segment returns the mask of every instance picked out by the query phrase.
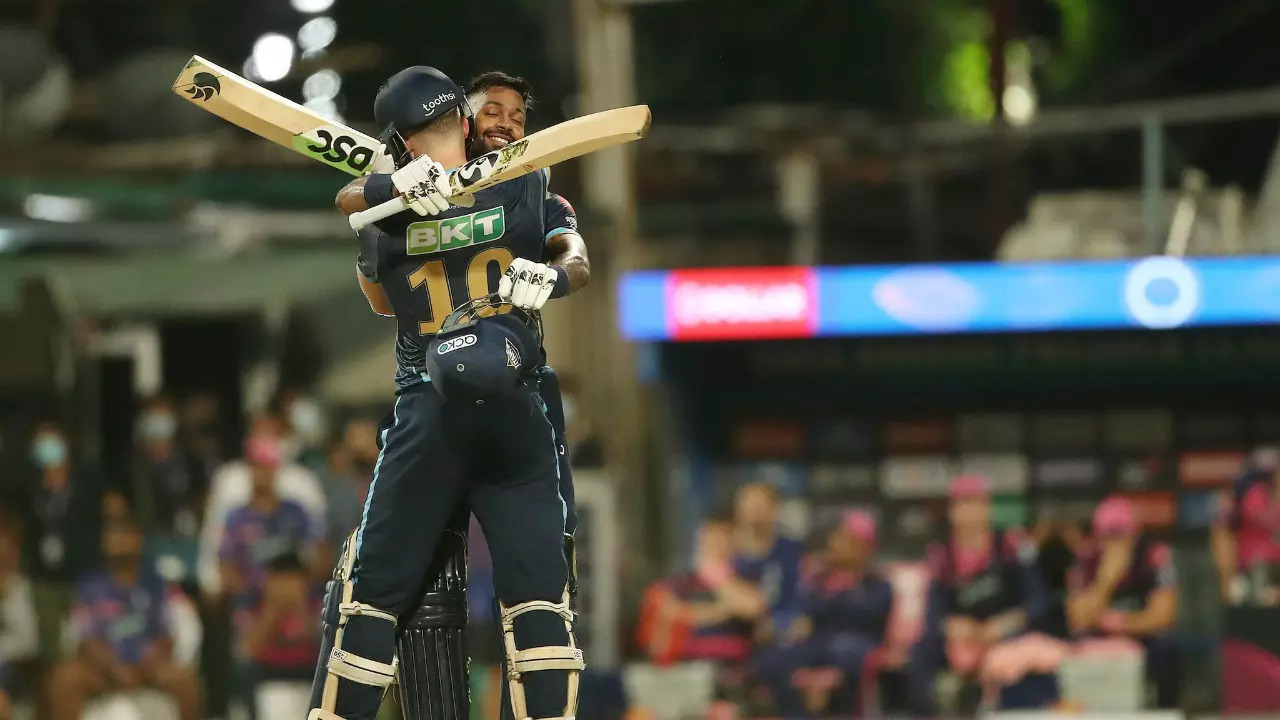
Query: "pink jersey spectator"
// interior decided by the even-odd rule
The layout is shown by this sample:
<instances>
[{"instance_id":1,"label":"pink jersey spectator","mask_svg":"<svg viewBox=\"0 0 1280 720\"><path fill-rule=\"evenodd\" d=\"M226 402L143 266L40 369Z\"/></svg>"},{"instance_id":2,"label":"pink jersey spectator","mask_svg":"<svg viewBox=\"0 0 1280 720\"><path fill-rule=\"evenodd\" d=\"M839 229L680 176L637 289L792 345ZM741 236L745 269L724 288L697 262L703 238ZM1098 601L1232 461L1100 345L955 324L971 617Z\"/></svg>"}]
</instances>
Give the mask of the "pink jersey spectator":
<instances>
[{"instance_id":1,"label":"pink jersey spectator","mask_svg":"<svg viewBox=\"0 0 1280 720\"><path fill-rule=\"evenodd\" d=\"M1280 532L1280 504L1275 501L1272 483L1256 484L1245 492L1240 504L1239 528L1237 536L1239 567L1247 568L1259 562L1267 564L1280 564L1280 541L1276 538Z\"/></svg>"}]
</instances>

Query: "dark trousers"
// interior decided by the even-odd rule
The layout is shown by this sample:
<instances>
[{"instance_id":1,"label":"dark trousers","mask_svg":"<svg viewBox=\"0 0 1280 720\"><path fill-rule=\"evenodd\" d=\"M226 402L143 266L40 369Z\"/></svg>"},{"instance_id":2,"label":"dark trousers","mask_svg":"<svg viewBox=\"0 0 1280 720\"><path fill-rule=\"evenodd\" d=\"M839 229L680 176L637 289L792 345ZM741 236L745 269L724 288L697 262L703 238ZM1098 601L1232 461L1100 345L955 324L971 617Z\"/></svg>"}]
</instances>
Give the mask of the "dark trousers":
<instances>
[{"instance_id":1,"label":"dark trousers","mask_svg":"<svg viewBox=\"0 0 1280 720\"><path fill-rule=\"evenodd\" d=\"M770 687L779 711L784 717L799 717L807 715L801 695L791 682L797 670L813 668L836 668L844 674L844 680L840 689L844 695L856 698L861 688L861 671L866 658L879 645L879 641L867 635L852 633L816 633L797 644L769 648L760 652L756 660L756 673Z\"/></svg>"},{"instance_id":2,"label":"dark trousers","mask_svg":"<svg viewBox=\"0 0 1280 720\"><path fill-rule=\"evenodd\" d=\"M457 508L464 503L478 517L492 557L497 598L507 607L534 600L562 601L569 574L563 550L567 505L560 492L556 435L534 381L510 394L478 405L448 402L427 383L399 393L393 413L380 430L381 450L357 539L351 601L401 616L415 607L435 551ZM355 616L348 621L342 649L357 656L389 663L394 649L394 627L378 618ZM533 672L525 683L530 712L535 718L562 714L567 684L564 671ZM567 631L558 615L533 611L515 620L517 643L520 648L566 645ZM372 720L379 704L380 689L341 682L335 712L348 720Z\"/></svg>"},{"instance_id":3,"label":"dark trousers","mask_svg":"<svg viewBox=\"0 0 1280 720\"><path fill-rule=\"evenodd\" d=\"M559 479L560 493L567 506L566 525L566 533L571 534L576 532L577 520L574 489L570 464L567 450L566 423L563 408L562 391L557 373L549 366L544 366L539 370L538 377L539 394L545 406L547 417L551 422L555 434L557 451L559 455Z\"/></svg>"},{"instance_id":4,"label":"dark trousers","mask_svg":"<svg viewBox=\"0 0 1280 720\"><path fill-rule=\"evenodd\" d=\"M1163 635L1141 639L1146 653L1146 673L1148 682L1155 688L1157 707L1161 709L1175 709L1179 707L1180 696L1179 687L1181 679L1179 649L1175 638L1170 635Z\"/></svg>"}]
</instances>

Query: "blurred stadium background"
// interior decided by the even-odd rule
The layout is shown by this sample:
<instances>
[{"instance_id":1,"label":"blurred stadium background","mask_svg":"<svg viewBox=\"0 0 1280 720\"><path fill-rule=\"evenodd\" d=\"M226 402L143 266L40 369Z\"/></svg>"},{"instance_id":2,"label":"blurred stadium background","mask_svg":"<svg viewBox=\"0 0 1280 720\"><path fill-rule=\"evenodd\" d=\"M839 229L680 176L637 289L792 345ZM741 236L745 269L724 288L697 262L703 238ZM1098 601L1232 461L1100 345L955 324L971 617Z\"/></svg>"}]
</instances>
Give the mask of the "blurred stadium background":
<instances>
[{"instance_id":1,"label":"blurred stadium background","mask_svg":"<svg viewBox=\"0 0 1280 720\"><path fill-rule=\"evenodd\" d=\"M373 428L392 398L392 322L371 315L352 278L353 240L331 202L345 177L230 126L171 95L170 81L194 52L371 134L371 98L384 77L407 64L432 63L460 79L495 68L528 78L535 88L534 130L595 110L642 102L654 109L653 132L644 142L555 167L553 187L577 207L594 264L592 286L546 311L550 358L564 378L582 514L580 632L589 662L582 718L771 716L783 711L755 661L784 640L778 582L800 597L848 517L875 516L874 551L896 591L877 666L784 678L806 698L835 693L818 714L916 713L906 679L929 580L926 547L945 538L953 477L981 475L990 492L990 524L1044 549L1034 562L1061 614L1072 554L1085 554L1095 505L1110 494L1127 498L1149 543L1171 548L1179 603L1171 637L1179 690L1171 712L1280 714L1279 552L1244 553L1245 542L1275 543L1273 499L1242 521L1239 500L1274 480L1280 382L1280 144L1280 4L1272 0L491 0L482 4L368 0L0 0L0 489L2 493L0 715L53 717L40 692L87 624L126 622L115 615L71 621L75 579L93 569L118 496L139 510L149 560L177 590L166 594L179 664L198 669L207 718L294 717L306 666L249 681L255 657L217 572L217 539L239 482L266 466L332 525L349 521L372 472ZM718 629L750 645L732 658L699 654L690 643L683 571L699 570L710 518L734 507L740 582L770 599L770 610ZM1057 669L1059 708L1140 712L1155 705L1140 653L1067 658ZM473 548L475 717L497 716L496 640L487 620L485 552ZM161 691L99 696L88 712L96 718L177 717ZM285 455L276 471L249 450L270 439ZM962 692L941 692L940 714L970 713ZM776 522L776 535L802 543L803 557L772 554ZM929 679L944 689L962 684L944 662ZM274 579L292 571L280 558L258 558ZM17 627L39 627L39 637L9 642ZM751 577L742 558L765 553Z\"/></svg>"}]
</instances>

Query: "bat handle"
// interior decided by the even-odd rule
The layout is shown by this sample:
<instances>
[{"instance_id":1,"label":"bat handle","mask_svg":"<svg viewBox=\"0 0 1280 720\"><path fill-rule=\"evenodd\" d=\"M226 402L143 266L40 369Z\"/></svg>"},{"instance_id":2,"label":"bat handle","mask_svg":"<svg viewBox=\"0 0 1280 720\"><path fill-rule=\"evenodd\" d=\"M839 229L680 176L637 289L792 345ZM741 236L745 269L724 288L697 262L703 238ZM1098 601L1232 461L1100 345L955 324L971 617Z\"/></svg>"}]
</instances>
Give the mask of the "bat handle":
<instances>
[{"instance_id":1,"label":"bat handle","mask_svg":"<svg viewBox=\"0 0 1280 720\"><path fill-rule=\"evenodd\" d=\"M354 213L349 216L349 222L352 229L358 231L369 225L399 213L407 209L408 204L404 197L398 196L388 201L366 210Z\"/></svg>"}]
</instances>

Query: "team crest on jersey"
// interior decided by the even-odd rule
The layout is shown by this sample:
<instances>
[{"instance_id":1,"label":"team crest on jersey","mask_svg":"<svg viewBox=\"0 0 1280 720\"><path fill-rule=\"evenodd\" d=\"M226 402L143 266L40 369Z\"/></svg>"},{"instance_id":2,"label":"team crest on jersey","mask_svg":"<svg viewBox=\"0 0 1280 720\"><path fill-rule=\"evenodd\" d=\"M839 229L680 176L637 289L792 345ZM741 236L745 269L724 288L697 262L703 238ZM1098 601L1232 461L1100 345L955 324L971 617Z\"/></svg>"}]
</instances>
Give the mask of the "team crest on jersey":
<instances>
[{"instance_id":1,"label":"team crest on jersey","mask_svg":"<svg viewBox=\"0 0 1280 720\"><path fill-rule=\"evenodd\" d=\"M449 339L440 343L437 349L437 355L443 355L452 352L456 350L475 345L478 337L474 334L469 334Z\"/></svg>"},{"instance_id":2,"label":"team crest on jersey","mask_svg":"<svg viewBox=\"0 0 1280 720\"><path fill-rule=\"evenodd\" d=\"M517 370L521 362L521 358L520 354L509 338L505 339L506 362L507 366Z\"/></svg>"},{"instance_id":3,"label":"team crest on jersey","mask_svg":"<svg viewBox=\"0 0 1280 720\"><path fill-rule=\"evenodd\" d=\"M503 206L493 208L458 217L416 222L408 226L406 233L406 253L411 256L451 250L491 242L500 238L505 234L505 215Z\"/></svg>"}]
</instances>

